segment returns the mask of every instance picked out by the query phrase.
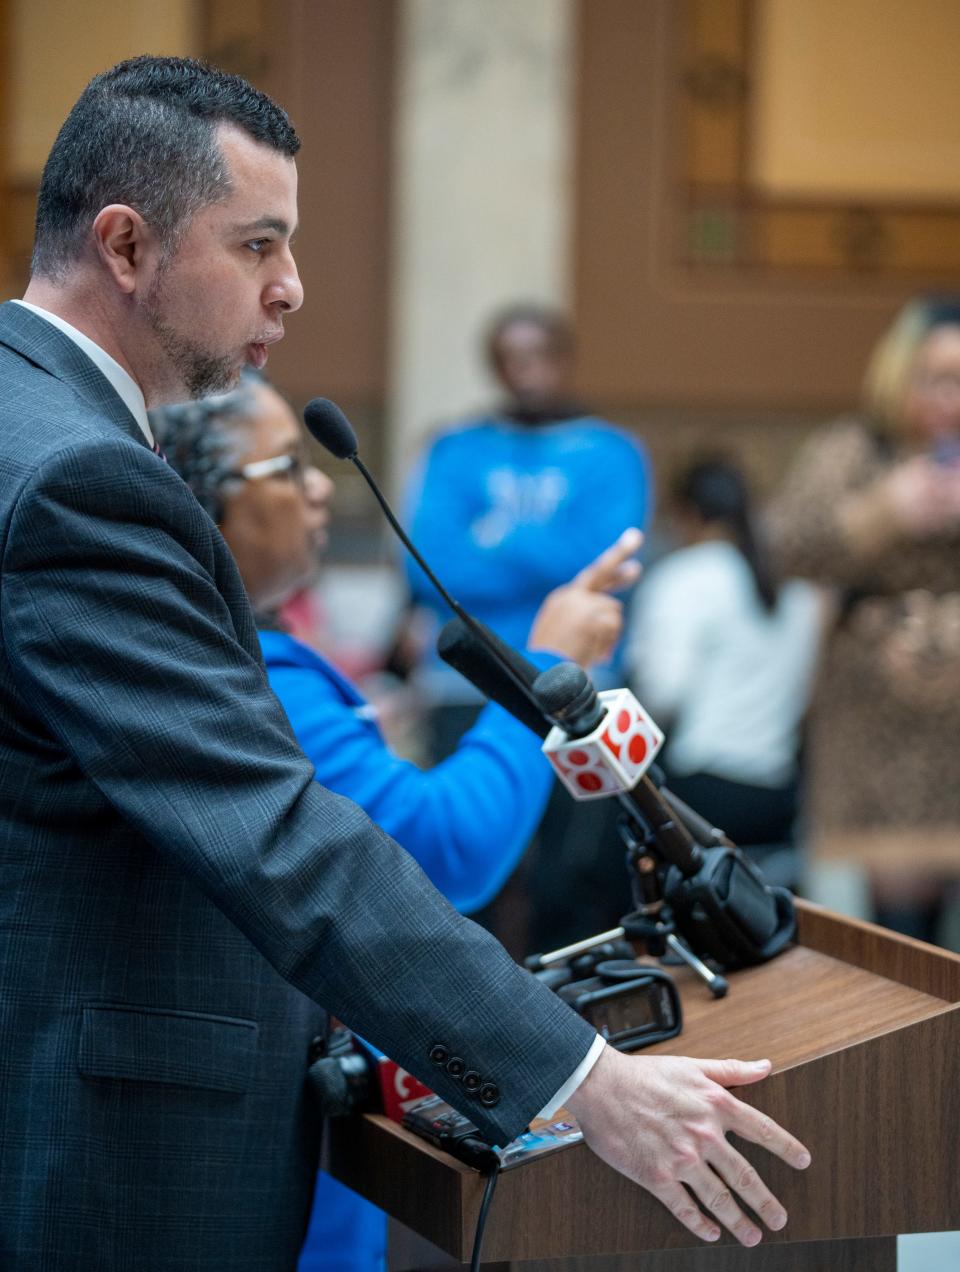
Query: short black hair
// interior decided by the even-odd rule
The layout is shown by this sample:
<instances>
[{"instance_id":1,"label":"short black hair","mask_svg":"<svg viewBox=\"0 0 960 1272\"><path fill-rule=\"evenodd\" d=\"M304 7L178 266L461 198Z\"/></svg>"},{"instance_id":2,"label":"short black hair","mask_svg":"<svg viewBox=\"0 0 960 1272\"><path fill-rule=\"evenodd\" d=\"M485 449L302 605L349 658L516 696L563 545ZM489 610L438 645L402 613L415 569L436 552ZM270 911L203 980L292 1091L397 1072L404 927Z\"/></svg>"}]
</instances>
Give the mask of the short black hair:
<instances>
[{"instance_id":1,"label":"short black hair","mask_svg":"<svg viewBox=\"0 0 960 1272\"><path fill-rule=\"evenodd\" d=\"M555 353L560 356L567 356L573 349L573 331L569 320L559 309L535 302L519 301L508 305L497 312L487 326L484 343L487 360L490 366L497 367L502 336L507 329L518 324L529 324L542 330L551 343Z\"/></svg>"},{"instance_id":2,"label":"short black hair","mask_svg":"<svg viewBox=\"0 0 960 1272\"><path fill-rule=\"evenodd\" d=\"M226 196L230 180L216 140L216 126L229 122L257 141L289 157L298 152L300 141L284 110L244 80L196 59L144 56L122 62L95 77L86 87L62 126L47 160L39 189L32 268L36 275L59 278L79 254L97 212L112 203L126 204L138 211L158 235L166 250L175 246L179 232L196 211Z\"/></svg>"}]
</instances>

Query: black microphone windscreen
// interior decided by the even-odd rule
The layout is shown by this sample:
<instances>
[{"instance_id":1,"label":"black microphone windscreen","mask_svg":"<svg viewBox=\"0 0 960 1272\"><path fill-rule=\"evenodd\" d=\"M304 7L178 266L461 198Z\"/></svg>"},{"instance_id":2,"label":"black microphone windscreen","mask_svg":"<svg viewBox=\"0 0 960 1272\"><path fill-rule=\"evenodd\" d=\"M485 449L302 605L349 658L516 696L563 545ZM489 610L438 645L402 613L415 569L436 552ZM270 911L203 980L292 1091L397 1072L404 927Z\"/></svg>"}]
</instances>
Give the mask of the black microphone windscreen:
<instances>
[{"instance_id":1,"label":"black microphone windscreen","mask_svg":"<svg viewBox=\"0 0 960 1272\"><path fill-rule=\"evenodd\" d=\"M445 624L438 637L437 649L441 658L461 674L490 700L496 702L540 737L546 737L552 725L521 691L470 627L459 618L454 618ZM478 624L522 682L530 686L540 673L538 668L484 625Z\"/></svg>"},{"instance_id":2,"label":"black microphone windscreen","mask_svg":"<svg viewBox=\"0 0 960 1272\"><path fill-rule=\"evenodd\" d=\"M597 727L605 714L605 709L599 699L594 685L582 667L572 662L564 662L549 668L539 675L533 689L536 698L544 713L555 718L570 738L585 737Z\"/></svg>"},{"instance_id":3,"label":"black microphone windscreen","mask_svg":"<svg viewBox=\"0 0 960 1272\"><path fill-rule=\"evenodd\" d=\"M304 409L305 424L313 437L328 451L338 459L351 459L357 454L358 444L355 432L341 409L330 400L318 397L311 400Z\"/></svg>"}]
</instances>

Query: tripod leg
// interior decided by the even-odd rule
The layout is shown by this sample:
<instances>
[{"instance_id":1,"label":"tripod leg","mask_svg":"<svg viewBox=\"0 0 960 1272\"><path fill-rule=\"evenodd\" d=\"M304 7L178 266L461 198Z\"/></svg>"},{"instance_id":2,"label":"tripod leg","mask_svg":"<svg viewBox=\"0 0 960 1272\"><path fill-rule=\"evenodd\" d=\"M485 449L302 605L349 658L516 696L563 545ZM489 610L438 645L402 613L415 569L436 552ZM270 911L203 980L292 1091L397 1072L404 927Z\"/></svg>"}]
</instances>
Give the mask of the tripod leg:
<instances>
[{"instance_id":1,"label":"tripod leg","mask_svg":"<svg viewBox=\"0 0 960 1272\"><path fill-rule=\"evenodd\" d=\"M713 996L719 998L725 997L730 986L725 978L713 972L684 944L671 932L665 937L666 946L703 979Z\"/></svg>"}]
</instances>

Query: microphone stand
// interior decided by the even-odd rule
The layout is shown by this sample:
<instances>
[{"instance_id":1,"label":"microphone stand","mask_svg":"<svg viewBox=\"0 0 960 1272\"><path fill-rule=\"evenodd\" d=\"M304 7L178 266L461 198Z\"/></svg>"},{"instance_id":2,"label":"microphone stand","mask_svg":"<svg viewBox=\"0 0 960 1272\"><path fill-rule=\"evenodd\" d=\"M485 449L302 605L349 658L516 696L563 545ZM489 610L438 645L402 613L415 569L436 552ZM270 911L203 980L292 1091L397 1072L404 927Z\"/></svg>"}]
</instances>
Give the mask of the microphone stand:
<instances>
[{"instance_id":1,"label":"microphone stand","mask_svg":"<svg viewBox=\"0 0 960 1272\"><path fill-rule=\"evenodd\" d=\"M627 848L627 863L635 909L620 920L626 939L642 941L651 956L662 959L667 949L700 976L716 999L724 997L729 989L727 979L709 968L678 935L674 914L664 895L663 881L656 855L656 838L647 827L628 814L619 820L618 830Z\"/></svg>"},{"instance_id":2,"label":"microphone stand","mask_svg":"<svg viewBox=\"0 0 960 1272\"><path fill-rule=\"evenodd\" d=\"M658 858L656 833L632 813L624 813L618 821L618 829L627 849L626 865L629 874L635 909L621 918L619 926L550 952L527 959L525 964L529 970L538 971L573 958L599 945L622 939L641 942L652 957L662 959L668 950L701 978L715 999L725 997L729 988L728 981L705 964L678 935L674 914L664 895L661 863Z\"/></svg>"}]
</instances>

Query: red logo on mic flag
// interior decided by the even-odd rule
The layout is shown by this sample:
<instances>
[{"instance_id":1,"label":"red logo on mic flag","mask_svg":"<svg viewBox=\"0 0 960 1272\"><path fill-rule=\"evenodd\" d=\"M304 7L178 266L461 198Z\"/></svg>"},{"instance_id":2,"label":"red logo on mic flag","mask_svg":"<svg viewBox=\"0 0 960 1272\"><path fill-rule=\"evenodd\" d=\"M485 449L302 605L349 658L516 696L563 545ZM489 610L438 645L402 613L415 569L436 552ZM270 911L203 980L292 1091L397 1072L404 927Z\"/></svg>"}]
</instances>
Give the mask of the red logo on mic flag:
<instances>
[{"instance_id":1,"label":"red logo on mic flag","mask_svg":"<svg viewBox=\"0 0 960 1272\"><path fill-rule=\"evenodd\" d=\"M596 731L585 737L570 740L559 728L552 730L543 745L543 750L568 790L577 799L601 798L620 791L630 790L644 774L663 742L663 734L628 689L601 692L599 699L607 709Z\"/></svg>"}]
</instances>

